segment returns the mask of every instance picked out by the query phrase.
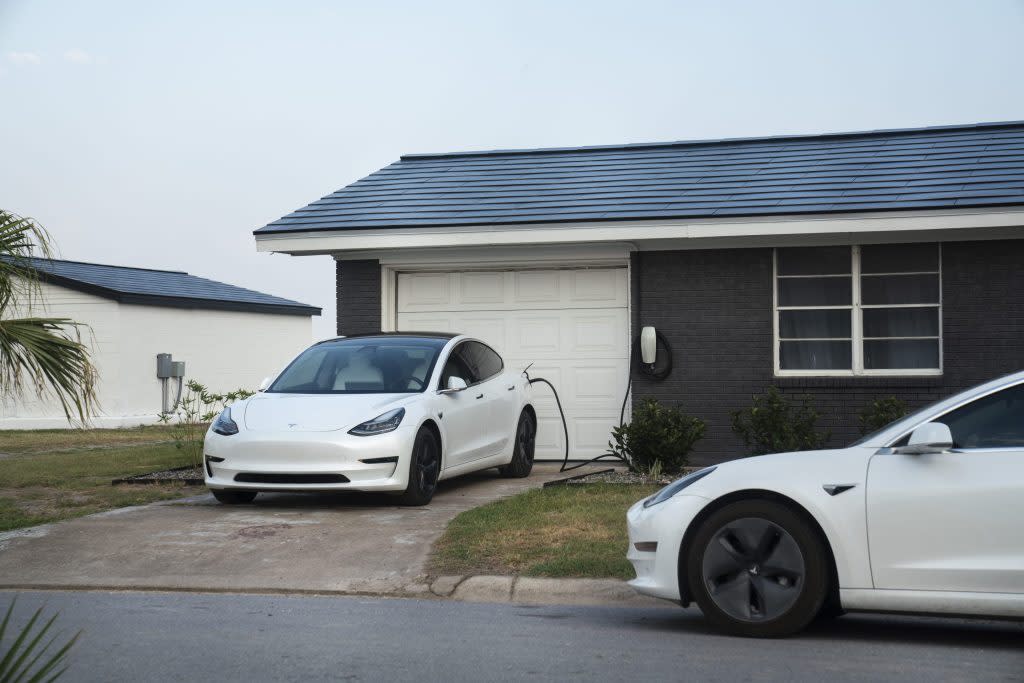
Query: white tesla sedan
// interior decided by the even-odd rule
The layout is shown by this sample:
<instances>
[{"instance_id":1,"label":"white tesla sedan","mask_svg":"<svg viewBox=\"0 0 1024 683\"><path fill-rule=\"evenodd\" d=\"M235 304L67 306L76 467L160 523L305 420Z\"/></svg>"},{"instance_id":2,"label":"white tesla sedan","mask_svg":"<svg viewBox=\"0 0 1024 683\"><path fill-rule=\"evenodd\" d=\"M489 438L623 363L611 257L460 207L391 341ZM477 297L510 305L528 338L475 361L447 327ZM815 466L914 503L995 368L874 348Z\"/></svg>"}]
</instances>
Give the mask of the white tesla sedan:
<instances>
[{"instance_id":1,"label":"white tesla sedan","mask_svg":"<svg viewBox=\"0 0 1024 683\"><path fill-rule=\"evenodd\" d=\"M776 454L737 460L694 472L633 506L628 512L629 556L638 576L629 583L640 592L687 605L694 600L711 623L729 632L747 636L783 636L800 630L820 613L836 614L849 610L1024 618L1024 371L970 389L910 415L844 449Z\"/></svg>"},{"instance_id":2,"label":"white tesla sedan","mask_svg":"<svg viewBox=\"0 0 1024 683\"><path fill-rule=\"evenodd\" d=\"M292 361L266 389L225 409L212 423L204 442L205 482L220 503L250 503L260 491L306 491L345 490L397 492L405 505L424 505L432 499L438 480L496 466L507 477L526 477L532 469L537 419L530 398L529 383L522 373L505 368L501 357L483 342L465 336L429 333L395 333L338 338L315 344Z\"/></svg>"}]
</instances>

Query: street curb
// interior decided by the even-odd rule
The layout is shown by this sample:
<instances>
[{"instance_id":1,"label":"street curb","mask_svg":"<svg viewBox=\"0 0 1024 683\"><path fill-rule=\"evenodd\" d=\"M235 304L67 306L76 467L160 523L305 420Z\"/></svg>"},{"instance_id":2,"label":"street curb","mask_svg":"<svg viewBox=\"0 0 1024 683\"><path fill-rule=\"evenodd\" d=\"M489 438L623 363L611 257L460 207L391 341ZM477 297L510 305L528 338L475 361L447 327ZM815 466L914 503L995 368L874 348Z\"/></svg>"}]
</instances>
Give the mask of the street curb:
<instances>
[{"instance_id":1,"label":"street curb","mask_svg":"<svg viewBox=\"0 0 1024 683\"><path fill-rule=\"evenodd\" d=\"M666 607L670 603L639 594L623 581L612 579L563 579L509 576L471 576L459 581L452 581L460 577L440 577L431 584L431 591L436 595L446 595L451 599L469 602L478 602L555 605L593 605L631 607ZM454 587L447 593L442 592L454 583Z\"/></svg>"},{"instance_id":2,"label":"street curb","mask_svg":"<svg viewBox=\"0 0 1024 683\"><path fill-rule=\"evenodd\" d=\"M649 608L654 607L663 608L670 607L672 603L638 594L623 581L611 579L561 579L508 576L440 576L428 582L410 584L388 590L359 590L243 588L190 587L169 585L131 586L112 584L0 584L0 591L144 592L167 593L289 595L371 597L394 599L428 599L483 603L534 605L565 605Z\"/></svg>"}]
</instances>

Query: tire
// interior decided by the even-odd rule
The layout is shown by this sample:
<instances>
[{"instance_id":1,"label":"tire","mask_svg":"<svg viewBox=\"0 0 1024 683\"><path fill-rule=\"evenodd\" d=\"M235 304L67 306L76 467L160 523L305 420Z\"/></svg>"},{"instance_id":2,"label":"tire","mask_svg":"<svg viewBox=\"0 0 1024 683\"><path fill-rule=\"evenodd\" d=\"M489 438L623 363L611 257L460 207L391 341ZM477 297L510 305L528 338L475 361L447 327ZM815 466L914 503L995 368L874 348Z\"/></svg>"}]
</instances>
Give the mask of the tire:
<instances>
[{"instance_id":1,"label":"tire","mask_svg":"<svg viewBox=\"0 0 1024 683\"><path fill-rule=\"evenodd\" d=\"M797 513L782 504L765 500L750 500L732 503L713 513L699 527L690 546L685 567L691 594L708 620L719 629L731 634L748 637L784 637L798 632L807 626L820 612L828 594L831 574L828 556L817 531Z\"/></svg>"},{"instance_id":2,"label":"tire","mask_svg":"<svg viewBox=\"0 0 1024 683\"><path fill-rule=\"evenodd\" d=\"M432 499L436 489L441 463L440 445L436 436L429 428L422 427L416 435L410 459L408 484L406 489L400 498L400 504L408 506L420 506L428 504Z\"/></svg>"},{"instance_id":3,"label":"tire","mask_svg":"<svg viewBox=\"0 0 1024 683\"><path fill-rule=\"evenodd\" d=\"M536 430L536 426L533 419L525 409L520 416L514 436L514 449L512 458L509 464L499 467L499 473L505 478L525 478L531 473L534 461Z\"/></svg>"},{"instance_id":4,"label":"tire","mask_svg":"<svg viewBox=\"0 0 1024 683\"><path fill-rule=\"evenodd\" d=\"M217 501L223 504L229 504L234 505L251 503L256 497L258 492L254 491L236 490L211 489L211 492Z\"/></svg>"}]
</instances>

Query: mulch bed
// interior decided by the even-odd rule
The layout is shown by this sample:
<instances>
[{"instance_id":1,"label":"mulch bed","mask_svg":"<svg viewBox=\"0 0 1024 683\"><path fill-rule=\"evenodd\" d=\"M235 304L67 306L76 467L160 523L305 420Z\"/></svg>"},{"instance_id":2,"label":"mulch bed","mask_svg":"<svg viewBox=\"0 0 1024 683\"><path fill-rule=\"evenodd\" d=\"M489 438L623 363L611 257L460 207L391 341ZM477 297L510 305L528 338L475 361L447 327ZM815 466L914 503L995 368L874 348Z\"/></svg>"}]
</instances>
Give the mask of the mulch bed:
<instances>
[{"instance_id":1,"label":"mulch bed","mask_svg":"<svg viewBox=\"0 0 1024 683\"><path fill-rule=\"evenodd\" d=\"M189 465L182 467L147 473L113 480L112 485L124 484L141 485L148 485L170 483L181 483L187 485L204 485L204 475L202 467Z\"/></svg>"},{"instance_id":2,"label":"mulch bed","mask_svg":"<svg viewBox=\"0 0 1024 683\"><path fill-rule=\"evenodd\" d=\"M602 483L613 484L632 484L667 485L682 476L701 468L693 467L684 468L683 472L677 475L664 475L656 479L621 468L608 469L574 476L568 471L567 478L548 482L544 486L572 485Z\"/></svg>"}]
</instances>

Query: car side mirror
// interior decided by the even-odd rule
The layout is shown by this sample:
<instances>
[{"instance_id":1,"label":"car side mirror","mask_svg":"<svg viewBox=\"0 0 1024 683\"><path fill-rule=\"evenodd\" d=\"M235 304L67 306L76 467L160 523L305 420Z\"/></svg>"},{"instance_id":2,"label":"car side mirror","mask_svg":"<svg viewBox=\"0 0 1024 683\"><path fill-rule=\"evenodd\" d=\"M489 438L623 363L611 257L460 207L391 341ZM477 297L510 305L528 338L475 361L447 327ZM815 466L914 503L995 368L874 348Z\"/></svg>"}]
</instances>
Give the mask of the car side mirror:
<instances>
[{"instance_id":1,"label":"car side mirror","mask_svg":"<svg viewBox=\"0 0 1024 683\"><path fill-rule=\"evenodd\" d=\"M270 386L271 382L271 377L270 376L262 378L264 379L260 383L257 391L262 392L266 390Z\"/></svg>"},{"instance_id":2,"label":"car side mirror","mask_svg":"<svg viewBox=\"0 0 1024 683\"><path fill-rule=\"evenodd\" d=\"M438 394L452 394L463 391L468 387L467 383L461 377L453 376L449 378L446 388L438 390Z\"/></svg>"},{"instance_id":3,"label":"car side mirror","mask_svg":"<svg viewBox=\"0 0 1024 683\"><path fill-rule=\"evenodd\" d=\"M907 445L895 448L894 452L899 454L918 455L941 453L948 451L953 447L953 439L950 429L945 423L931 422L919 426L911 434Z\"/></svg>"}]
</instances>

